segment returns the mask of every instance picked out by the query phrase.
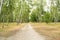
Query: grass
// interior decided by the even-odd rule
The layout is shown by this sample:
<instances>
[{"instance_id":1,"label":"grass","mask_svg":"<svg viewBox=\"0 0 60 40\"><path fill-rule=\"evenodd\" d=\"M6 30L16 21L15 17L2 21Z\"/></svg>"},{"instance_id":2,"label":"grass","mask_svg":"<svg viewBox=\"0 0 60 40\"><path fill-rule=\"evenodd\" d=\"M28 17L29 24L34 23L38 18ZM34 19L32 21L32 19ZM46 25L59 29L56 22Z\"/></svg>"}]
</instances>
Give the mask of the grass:
<instances>
[{"instance_id":1,"label":"grass","mask_svg":"<svg viewBox=\"0 0 60 40\"><path fill-rule=\"evenodd\" d=\"M3 27L2 29L3 23L0 23L0 36L6 36L7 37L13 34L16 34L14 33L20 29L20 28L24 27L25 23L21 23L23 24L20 23L18 26L16 23L11 23L7 24L9 23L4 23L4 29Z\"/></svg>"},{"instance_id":2,"label":"grass","mask_svg":"<svg viewBox=\"0 0 60 40\"><path fill-rule=\"evenodd\" d=\"M60 40L60 23L47 23L49 24L45 23L31 23L30 21L31 26L35 29L33 30L37 30L35 31L38 32L38 33L47 37L47 40ZM23 26L28 24L26 23L22 23L21 25L21 22L18 26L16 23L9 23L7 26L7 23L3 23L6 25L4 25L5 27L6 28L2 28L2 24L3 25L1 22L0 25L0 36L5 36L6 37L11 35L12 33L12 35L15 34L16 31L23 27L25 27Z\"/></svg>"},{"instance_id":3,"label":"grass","mask_svg":"<svg viewBox=\"0 0 60 40\"><path fill-rule=\"evenodd\" d=\"M46 36L47 38L47 40L60 40L60 23L48 23L50 24L42 23L31 23L32 26L36 31L37 32L42 35Z\"/></svg>"}]
</instances>

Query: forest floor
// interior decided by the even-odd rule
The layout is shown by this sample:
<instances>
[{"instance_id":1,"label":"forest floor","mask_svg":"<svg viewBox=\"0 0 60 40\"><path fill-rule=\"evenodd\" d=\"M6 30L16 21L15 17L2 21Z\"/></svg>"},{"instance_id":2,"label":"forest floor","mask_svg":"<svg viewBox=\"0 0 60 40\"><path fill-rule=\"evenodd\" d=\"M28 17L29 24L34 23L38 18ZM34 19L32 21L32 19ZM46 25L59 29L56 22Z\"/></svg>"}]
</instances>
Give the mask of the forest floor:
<instances>
[{"instance_id":1,"label":"forest floor","mask_svg":"<svg viewBox=\"0 0 60 40\"><path fill-rule=\"evenodd\" d=\"M34 29L35 31L44 36L46 36L47 40L60 40L60 23L47 23L49 24L45 23L29 23ZM13 32L12 36L16 31L19 31L17 30L21 28L25 26L23 25L27 25L27 23L22 23L21 25L21 22L18 26L16 23L9 23L8 26L5 22L5 28L2 28L2 23L0 23L0 36L6 36L6 37L11 35L11 32Z\"/></svg>"}]
</instances>

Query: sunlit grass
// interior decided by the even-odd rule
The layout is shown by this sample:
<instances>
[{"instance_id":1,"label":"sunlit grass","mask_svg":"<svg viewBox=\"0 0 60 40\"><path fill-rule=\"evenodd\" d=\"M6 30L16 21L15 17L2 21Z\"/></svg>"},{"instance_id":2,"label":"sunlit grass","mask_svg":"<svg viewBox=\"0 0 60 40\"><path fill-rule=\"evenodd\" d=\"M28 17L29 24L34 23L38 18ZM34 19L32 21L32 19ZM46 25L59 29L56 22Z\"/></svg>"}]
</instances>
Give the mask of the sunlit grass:
<instances>
[{"instance_id":1,"label":"sunlit grass","mask_svg":"<svg viewBox=\"0 0 60 40\"><path fill-rule=\"evenodd\" d=\"M0 29L4 30L3 31L7 30L5 31L14 30L16 28L20 28L26 23L19 23L17 26L17 23L4 23L4 27L2 27L3 25L3 23L0 23Z\"/></svg>"},{"instance_id":2,"label":"sunlit grass","mask_svg":"<svg viewBox=\"0 0 60 40\"><path fill-rule=\"evenodd\" d=\"M0 23L0 36L8 36L12 34L15 34L15 31L19 30L20 28L24 27L25 23L19 23L17 26L17 23L4 23L4 27L2 27L3 25L3 23Z\"/></svg>"},{"instance_id":3,"label":"sunlit grass","mask_svg":"<svg viewBox=\"0 0 60 40\"><path fill-rule=\"evenodd\" d=\"M34 30L36 30L36 32L37 32L40 34L47 36L47 37L50 37L53 38L54 37L54 38L60 37L60 23L59 22L58 23L48 23L48 24L47 23L32 23L32 22L30 22L31 25L34 28ZM7 35L10 35L12 33L14 34L15 32L13 33L13 31L15 31L20 29L23 28L25 25L27 25L27 23L19 23L19 25L17 25L17 23L4 23L4 28L2 28L3 23L0 23L0 35L7 36ZM12 31L12 32L11 32Z\"/></svg>"},{"instance_id":4,"label":"sunlit grass","mask_svg":"<svg viewBox=\"0 0 60 40\"><path fill-rule=\"evenodd\" d=\"M31 23L32 26L36 31L37 32L40 34L41 34L47 37L47 40L60 40L60 23L47 23L49 24L45 23Z\"/></svg>"}]
</instances>

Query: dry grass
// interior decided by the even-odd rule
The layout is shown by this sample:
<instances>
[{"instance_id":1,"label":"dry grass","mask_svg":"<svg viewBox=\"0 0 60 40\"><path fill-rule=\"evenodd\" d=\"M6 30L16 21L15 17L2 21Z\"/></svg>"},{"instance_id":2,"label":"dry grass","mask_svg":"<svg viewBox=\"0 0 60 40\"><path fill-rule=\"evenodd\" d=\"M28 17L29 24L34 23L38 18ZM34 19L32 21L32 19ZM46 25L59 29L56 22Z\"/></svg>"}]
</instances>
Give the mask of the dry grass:
<instances>
[{"instance_id":1,"label":"dry grass","mask_svg":"<svg viewBox=\"0 0 60 40\"><path fill-rule=\"evenodd\" d=\"M42 23L30 23L32 26L38 33L43 35L47 37L47 40L60 40L60 23L48 23L50 24Z\"/></svg>"},{"instance_id":2,"label":"dry grass","mask_svg":"<svg viewBox=\"0 0 60 40\"><path fill-rule=\"evenodd\" d=\"M7 37L12 35L16 33L20 28L25 27L23 26L27 23L21 23L18 25L15 23L11 23L7 24L9 23L4 23L4 29L3 27L2 29L3 23L0 23L0 36L4 36Z\"/></svg>"},{"instance_id":3,"label":"dry grass","mask_svg":"<svg viewBox=\"0 0 60 40\"><path fill-rule=\"evenodd\" d=\"M43 23L30 23L31 25L36 31L37 32L42 35L46 36L48 38L45 40L60 40L60 23L47 23L49 24ZM7 23L3 23L6 25L4 25L5 27L6 28L2 28L2 24L3 25L1 22L0 25L0 36L4 36L7 37L15 34L17 30L18 31L20 28L25 27L23 26L28 24L26 23L22 23L21 25L21 22L18 26L16 23L9 23L7 26Z\"/></svg>"}]
</instances>

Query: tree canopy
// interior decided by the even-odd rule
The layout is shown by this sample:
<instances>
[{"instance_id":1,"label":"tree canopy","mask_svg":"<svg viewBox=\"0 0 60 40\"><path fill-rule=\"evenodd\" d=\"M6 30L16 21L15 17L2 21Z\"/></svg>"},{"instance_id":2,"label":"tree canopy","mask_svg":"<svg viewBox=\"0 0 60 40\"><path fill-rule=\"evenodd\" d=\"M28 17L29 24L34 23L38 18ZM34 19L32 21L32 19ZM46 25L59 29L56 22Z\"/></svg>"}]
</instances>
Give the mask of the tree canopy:
<instances>
[{"instance_id":1,"label":"tree canopy","mask_svg":"<svg viewBox=\"0 0 60 40\"><path fill-rule=\"evenodd\" d=\"M47 1L51 4L48 5L46 0L37 0L39 1L35 0L12 0L14 1L10 0L2 0L4 1L1 0L0 3L1 3L0 6L1 4L0 9L0 22L20 22L18 23L23 22L60 22L60 8L59 4L60 6L60 1L58 0L49 0Z\"/></svg>"}]
</instances>

